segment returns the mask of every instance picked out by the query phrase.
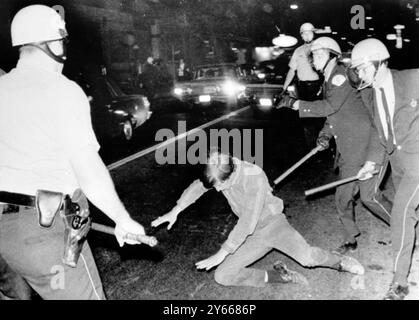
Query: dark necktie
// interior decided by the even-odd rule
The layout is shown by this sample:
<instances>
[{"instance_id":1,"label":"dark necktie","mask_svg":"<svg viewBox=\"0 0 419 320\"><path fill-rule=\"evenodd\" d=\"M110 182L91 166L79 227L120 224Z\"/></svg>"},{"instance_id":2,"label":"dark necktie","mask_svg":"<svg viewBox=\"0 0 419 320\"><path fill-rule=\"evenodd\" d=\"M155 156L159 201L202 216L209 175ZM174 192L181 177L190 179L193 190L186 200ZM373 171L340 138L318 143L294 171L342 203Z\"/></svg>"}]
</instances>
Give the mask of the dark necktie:
<instances>
[{"instance_id":1,"label":"dark necktie","mask_svg":"<svg viewBox=\"0 0 419 320\"><path fill-rule=\"evenodd\" d=\"M388 131L387 143L386 148L388 153L390 154L394 151L395 147L394 142L394 135L392 127L392 123L390 114L386 97L385 92L383 88L380 88L382 100L383 107L385 112L387 125Z\"/></svg>"}]
</instances>

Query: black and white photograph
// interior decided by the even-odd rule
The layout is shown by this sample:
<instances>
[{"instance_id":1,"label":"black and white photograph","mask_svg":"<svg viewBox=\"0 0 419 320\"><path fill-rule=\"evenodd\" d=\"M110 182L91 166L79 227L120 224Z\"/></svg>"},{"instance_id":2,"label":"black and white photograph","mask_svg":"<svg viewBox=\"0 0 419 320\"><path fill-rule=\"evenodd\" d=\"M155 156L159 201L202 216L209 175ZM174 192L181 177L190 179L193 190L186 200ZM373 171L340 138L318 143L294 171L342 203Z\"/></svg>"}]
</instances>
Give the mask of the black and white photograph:
<instances>
[{"instance_id":1,"label":"black and white photograph","mask_svg":"<svg viewBox=\"0 0 419 320\"><path fill-rule=\"evenodd\" d=\"M148 319L224 318L252 319L262 313L262 302L294 301L419 300L419 0L0 0L0 307L13 301L86 300L142 301L143 308L152 308L143 301L158 302Z\"/></svg>"}]
</instances>

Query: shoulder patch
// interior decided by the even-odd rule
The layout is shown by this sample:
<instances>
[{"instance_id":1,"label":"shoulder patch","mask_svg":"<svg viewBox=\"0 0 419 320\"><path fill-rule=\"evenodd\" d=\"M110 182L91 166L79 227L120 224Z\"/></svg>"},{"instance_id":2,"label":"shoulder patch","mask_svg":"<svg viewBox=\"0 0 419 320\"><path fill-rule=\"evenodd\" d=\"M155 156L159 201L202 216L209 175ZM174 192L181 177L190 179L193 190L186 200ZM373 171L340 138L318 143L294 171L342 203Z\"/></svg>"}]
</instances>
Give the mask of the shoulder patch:
<instances>
[{"instance_id":1,"label":"shoulder patch","mask_svg":"<svg viewBox=\"0 0 419 320\"><path fill-rule=\"evenodd\" d=\"M340 74L336 75L335 75L332 80L332 84L336 86L341 86L345 83L346 79L347 78L343 75Z\"/></svg>"}]
</instances>

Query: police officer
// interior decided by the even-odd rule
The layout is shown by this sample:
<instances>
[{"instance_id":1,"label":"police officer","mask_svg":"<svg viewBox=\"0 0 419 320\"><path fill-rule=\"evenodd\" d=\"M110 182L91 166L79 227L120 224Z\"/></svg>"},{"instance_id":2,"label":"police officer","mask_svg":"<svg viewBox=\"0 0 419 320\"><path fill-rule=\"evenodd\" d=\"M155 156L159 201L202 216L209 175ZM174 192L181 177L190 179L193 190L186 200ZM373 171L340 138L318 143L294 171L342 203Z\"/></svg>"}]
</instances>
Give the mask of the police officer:
<instances>
[{"instance_id":1,"label":"police officer","mask_svg":"<svg viewBox=\"0 0 419 320\"><path fill-rule=\"evenodd\" d=\"M299 98L308 101L313 101L320 98L322 81L319 77L319 75L313 68L310 59L310 47L314 37L315 28L312 24L307 22L301 25L300 30L300 34L304 42L305 43L295 50L289 63L289 70L284 83L284 91L286 91L289 86L297 75L296 87ZM305 134L306 142L309 148L315 147L315 138L318 134L324 123L324 118L319 118L315 119L302 119Z\"/></svg>"},{"instance_id":2,"label":"police officer","mask_svg":"<svg viewBox=\"0 0 419 320\"><path fill-rule=\"evenodd\" d=\"M309 56L310 56L310 46L314 38L315 27L310 23L304 23L300 28L300 34L304 42L305 43L296 49L295 50L289 64L290 68L283 86L285 91L291 83L297 74L297 89L300 97L305 100L316 100L321 87L321 82L318 75L312 67Z\"/></svg>"},{"instance_id":3,"label":"police officer","mask_svg":"<svg viewBox=\"0 0 419 320\"><path fill-rule=\"evenodd\" d=\"M335 200L338 213L344 228L344 241L337 251L343 253L357 248L356 237L360 235L360 231L355 222L354 210L355 196L359 190L362 203L376 215L389 224L390 218L391 202L378 194L378 186L385 172L386 166L383 158L384 150L378 147L378 136L368 112L359 93L352 87L347 79L344 66L338 64L338 59L341 55L341 49L336 41L328 37L321 37L314 41L311 47L314 67L325 75L324 90L324 99L311 102L302 100L295 102L294 108L299 110L300 117L327 117L327 121L318 138L317 144L326 149L331 138L335 139L339 155L338 162L340 179L356 176L365 161L371 161L380 166L380 174L367 181L349 183L336 188Z\"/></svg>"},{"instance_id":4,"label":"police officer","mask_svg":"<svg viewBox=\"0 0 419 320\"><path fill-rule=\"evenodd\" d=\"M402 300L409 293L407 281L415 238L415 227L418 221L419 189L419 69L399 71L388 69L388 61L390 55L386 47L381 41L371 38L359 42L353 49L351 58L353 67L360 78L359 88L362 92L365 101L369 101L369 106L379 133L379 142L381 147L385 149L390 157L393 182L396 189L393 208L391 214L391 233L394 264L394 279L385 297L386 300ZM364 175L374 170L377 162L367 162L358 175Z\"/></svg>"},{"instance_id":5,"label":"police officer","mask_svg":"<svg viewBox=\"0 0 419 320\"><path fill-rule=\"evenodd\" d=\"M20 57L16 68L0 79L0 202L8 203L9 199L30 201L41 189L53 194L63 193L72 196L77 188L81 188L90 201L116 223L115 234L120 245L124 244L127 233L144 234L144 228L131 218L116 194L112 180L98 153L99 146L92 128L88 99L79 86L62 75L62 70L66 59L65 46L67 34L64 21L56 11L49 7L41 5L31 5L20 10L14 17L11 27L12 45L20 48ZM43 212L30 206L20 206L17 212L4 214L0 223L0 254L15 272L22 276L43 299L105 299L97 268L89 246L85 244L75 269L62 263L64 248L63 237L65 228L64 221L57 217L50 228L41 228L37 215ZM48 208L55 198L48 202L39 204Z\"/></svg>"},{"instance_id":6,"label":"police officer","mask_svg":"<svg viewBox=\"0 0 419 320\"><path fill-rule=\"evenodd\" d=\"M30 300L32 292L30 288L27 284L25 280L10 268L9 266L0 255L0 300ZM0 219L3 212L8 210L7 206L1 203L0 204ZM0 70L0 77L6 74L1 68Z\"/></svg>"},{"instance_id":7,"label":"police officer","mask_svg":"<svg viewBox=\"0 0 419 320\"><path fill-rule=\"evenodd\" d=\"M20 275L13 271L0 255L0 300L32 300L32 291L26 282Z\"/></svg>"}]
</instances>

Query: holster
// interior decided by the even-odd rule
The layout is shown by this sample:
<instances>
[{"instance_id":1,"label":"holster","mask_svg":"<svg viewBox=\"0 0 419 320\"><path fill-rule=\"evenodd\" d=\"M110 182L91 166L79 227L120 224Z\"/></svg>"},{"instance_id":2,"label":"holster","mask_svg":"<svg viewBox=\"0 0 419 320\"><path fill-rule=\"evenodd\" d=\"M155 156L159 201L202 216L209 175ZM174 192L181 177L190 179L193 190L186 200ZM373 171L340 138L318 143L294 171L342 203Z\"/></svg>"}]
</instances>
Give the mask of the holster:
<instances>
[{"instance_id":1,"label":"holster","mask_svg":"<svg viewBox=\"0 0 419 320\"><path fill-rule=\"evenodd\" d=\"M77 263L85 241L91 226L91 221L87 198L84 195L80 189L77 189L72 198L68 196L64 199L64 209L61 213L65 226L64 245L65 243L63 262L67 265L74 268L77 266Z\"/></svg>"},{"instance_id":2,"label":"holster","mask_svg":"<svg viewBox=\"0 0 419 320\"><path fill-rule=\"evenodd\" d=\"M41 227L46 228L50 228L53 224L54 221L57 214L63 208L64 194L62 193L43 190L38 190L36 194L35 203L36 210L38 215L38 222Z\"/></svg>"}]
</instances>

